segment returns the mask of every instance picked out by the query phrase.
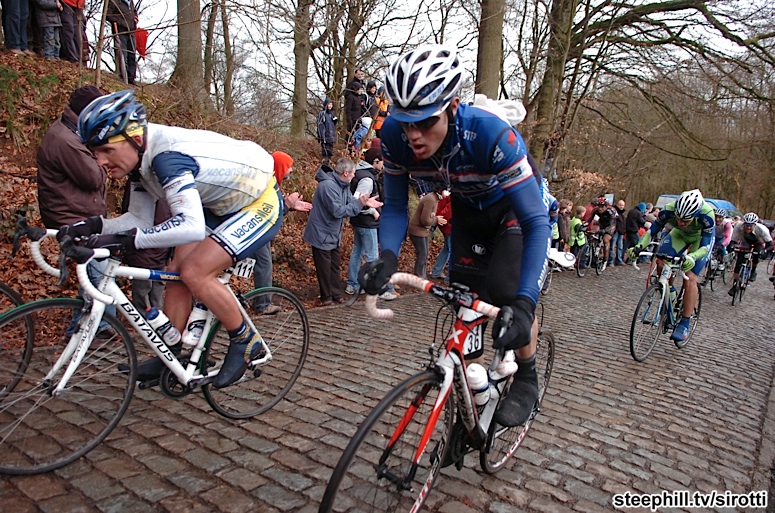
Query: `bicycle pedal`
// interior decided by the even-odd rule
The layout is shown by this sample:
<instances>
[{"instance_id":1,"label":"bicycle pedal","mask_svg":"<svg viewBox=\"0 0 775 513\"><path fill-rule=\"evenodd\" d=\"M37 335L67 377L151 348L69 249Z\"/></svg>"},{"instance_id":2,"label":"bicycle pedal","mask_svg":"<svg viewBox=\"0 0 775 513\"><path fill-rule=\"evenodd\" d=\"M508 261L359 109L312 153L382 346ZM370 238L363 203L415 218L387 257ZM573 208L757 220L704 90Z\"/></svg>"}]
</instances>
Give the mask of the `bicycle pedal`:
<instances>
[{"instance_id":1,"label":"bicycle pedal","mask_svg":"<svg viewBox=\"0 0 775 513\"><path fill-rule=\"evenodd\" d=\"M146 380L137 380L138 388L143 390L146 389L159 385L160 381L160 377L155 377L157 378L153 378Z\"/></svg>"}]
</instances>

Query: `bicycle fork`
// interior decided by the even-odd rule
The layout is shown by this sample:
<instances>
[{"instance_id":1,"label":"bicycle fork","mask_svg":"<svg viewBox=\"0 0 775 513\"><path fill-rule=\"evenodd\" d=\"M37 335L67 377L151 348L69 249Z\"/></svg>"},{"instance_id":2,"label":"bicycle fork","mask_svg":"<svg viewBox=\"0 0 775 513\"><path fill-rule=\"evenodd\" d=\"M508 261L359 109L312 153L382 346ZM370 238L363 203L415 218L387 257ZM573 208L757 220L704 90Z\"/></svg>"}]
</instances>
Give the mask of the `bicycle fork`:
<instances>
[{"instance_id":1,"label":"bicycle fork","mask_svg":"<svg viewBox=\"0 0 775 513\"><path fill-rule=\"evenodd\" d=\"M441 414L452 390L452 385L454 378L454 371L450 372L451 369L437 366L436 371L439 375L441 382L439 394L434 404L432 412L424 429L413 459L412 465L405 477L401 478L389 470L385 464L396 444L403 435L414 416L422 405L428 391L433 385L426 385L417 393L397 426L381 456L376 469L378 479L384 478L396 485L401 491L412 490L411 483L414 479L420 462ZM440 466L448 443L448 433L435 449L434 454L430 461L433 467ZM429 484L425 483L422 492L415 503L415 507L421 502L429 490ZM432 475L436 473L434 468Z\"/></svg>"}]
</instances>

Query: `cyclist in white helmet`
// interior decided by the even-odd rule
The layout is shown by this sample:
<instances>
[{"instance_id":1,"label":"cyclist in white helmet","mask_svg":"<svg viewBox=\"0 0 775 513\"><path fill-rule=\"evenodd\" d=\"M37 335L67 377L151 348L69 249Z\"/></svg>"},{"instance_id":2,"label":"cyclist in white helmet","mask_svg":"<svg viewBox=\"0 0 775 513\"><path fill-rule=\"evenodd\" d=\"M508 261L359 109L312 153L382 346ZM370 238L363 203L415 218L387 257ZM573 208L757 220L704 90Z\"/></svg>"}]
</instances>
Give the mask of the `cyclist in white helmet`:
<instances>
[{"instance_id":1,"label":"cyclist in white helmet","mask_svg":"<svg viewBox=\"0 0 775 513\"><path fill-rule=\"evenodd\" d=\"M768 251L773 249L773 240L767 228L761 223L757 214L750 212L743 216L742 222L737 224L733 229L730 246L745 251L749 250L753 251L751 272L749 281L753 283L756 279L756 271L760 256L763 251ZM743 264L742 254L738 252L734 269L733 286L728 292L729 296L734 296L737 291L734 280L738 278L740 270Z\"/></svg>"},{"instance_id":2,"label":"cyclist in white helmet","mask_svg":"<svg viewBox=\"0 0 775 513\"><path fill-rule=\"evenodd\" d=\"M380 132L384 161L384 206L379 228L380 258L363 266L359 274L360 284L370 294L379 294L397 268L397 255L406 234L409 176L450 189L455 221L452 225L451 281L467 285L486 300L513 314L513 322L507 325L502 314L494 324L494 346L516 349L519 368L510 389L494 417L500 425L515 426L527 421L539 396L535 363L537 325L535 321L535 308L546 265L551 232L548 214L539 188L540 174L529 156L523 139L509 121L483 108L462 103L459 94L465 73L456 48L439 45L423 45L401 56L392 63L386 74L386 90L393 104ZM465 357L476 358L484 349L478 351ZM501 325L506 328L505 335L499 337Z\"/></svg>"},{"instance_id":3,"label":"cyclist in white helmet","mask_svg":"<svg viewBox=\"0 0 775 513\"><path fill-rule=\"evenodd\" d=\"M122 216L109 219L97 216L61 228L59 237L87 238L89 247L124 246L138 249L165 247L176 247L169 269L180 273L181 281L169 282L166 289L165 310L174 325L182 332L192 307L192 293L211 310L229 332L230 346L223 364L212 384L217 388L228 386L242 376L249 361L257 357L261 349L260 338L244 321L236 301L217 279L220 273L238 260L254 254L280 231L283 215L283 203L274 171L274 157L254 142L236 140L217 133L148 123L144 106L137 101L131 89L97 98L81 112L78 123L78 132L84 144L92 150L99 165L105 167L110 178L120 180L128 178L132 187L129 211ZM158 376L165 367L157 357L138 365L138 380L148 380ZM164 197L170 206L173 217L154 226L154 203ZM170 351L180 352L179 343Z\"/></svg>"},{"instance_id":4,"label":"cyclist in white helmet","mask_svg":"<svg viewBox=\"0 0 775 513\"><path fill-rule=\"evenodd\" d=\"M671 337L675 341L683 341L688 338L690 331L690 320L698 299L698 278L707 262L715 237L715 225L713 206L706 202L698 189L682 192L676 201L669 204L662 209L650 228L640 240L636 246L629 251L631 260L647 246L653 236L659 233L668 222L675 226L662 240L657 252L673 256L684 255L683 271L688 279L684 284L684 296L682 318L677 324ZM662 261L656 261L661 273ZM671 291L675 290L671 283Z\"/></svg>"}]
</instances>

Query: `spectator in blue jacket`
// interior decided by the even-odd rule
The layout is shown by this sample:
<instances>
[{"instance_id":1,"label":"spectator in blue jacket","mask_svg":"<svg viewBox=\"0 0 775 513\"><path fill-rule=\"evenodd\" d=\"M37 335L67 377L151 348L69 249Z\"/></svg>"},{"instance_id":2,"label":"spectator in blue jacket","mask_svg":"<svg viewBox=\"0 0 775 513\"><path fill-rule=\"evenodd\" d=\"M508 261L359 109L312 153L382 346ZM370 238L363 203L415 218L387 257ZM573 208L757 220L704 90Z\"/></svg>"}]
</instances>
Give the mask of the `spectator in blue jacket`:
<instances>
[{"instance_id":1,"label":"spectator in blue jacket","mask_svg":"<svg viewBox=\"0 0 775 513\"><path fill-rule=\"evenodd\" d=\"M356 164L349 158L340 158L333 171L327 166L322 166L316 173L317 187L313 197L311 213L303 235L304 240L311 245L320 292L320 299L323 306L343 302L340 275L341 255L340 248L343 223L345 219L360 214L362 207L378 208L383 205L378 199L364 194L355 199L348 185L355 175Z\"/></svg>"}]
</instances>

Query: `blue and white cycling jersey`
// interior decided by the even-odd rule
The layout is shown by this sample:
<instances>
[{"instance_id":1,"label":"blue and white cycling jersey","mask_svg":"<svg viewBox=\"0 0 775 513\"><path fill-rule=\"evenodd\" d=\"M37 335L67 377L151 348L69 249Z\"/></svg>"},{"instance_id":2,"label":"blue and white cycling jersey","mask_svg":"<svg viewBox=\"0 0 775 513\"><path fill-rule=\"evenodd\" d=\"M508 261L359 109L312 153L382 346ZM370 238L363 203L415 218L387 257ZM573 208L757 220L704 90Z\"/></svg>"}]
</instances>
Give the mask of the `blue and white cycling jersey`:
<instances>
[{"instance_id":1,"label":"blue and white cycling jersey","mask_svg":"<svg viewBox=\"0 0 775 513\"><path fill-rule=\"evenodd\" d=\"M399 123L388 116L383 125L381 134L382 150L385 165L384 186L385 203L381 217L379 238L382 249L398 253L405 236L408 219L408 182L410 173L413 178L446 186L456 198L479 210L484 210L506 197L522 229L523 245L519 290L515 291L515 296L525 296L537 302L541 274L546 262L551 230L539 185L540 181L530 165L525 144L519 133L505 121L493 114L477 107L461 104L456 113L454 127L440 152L429 159L417 160Z\"/></svg>"}]
</instances>

